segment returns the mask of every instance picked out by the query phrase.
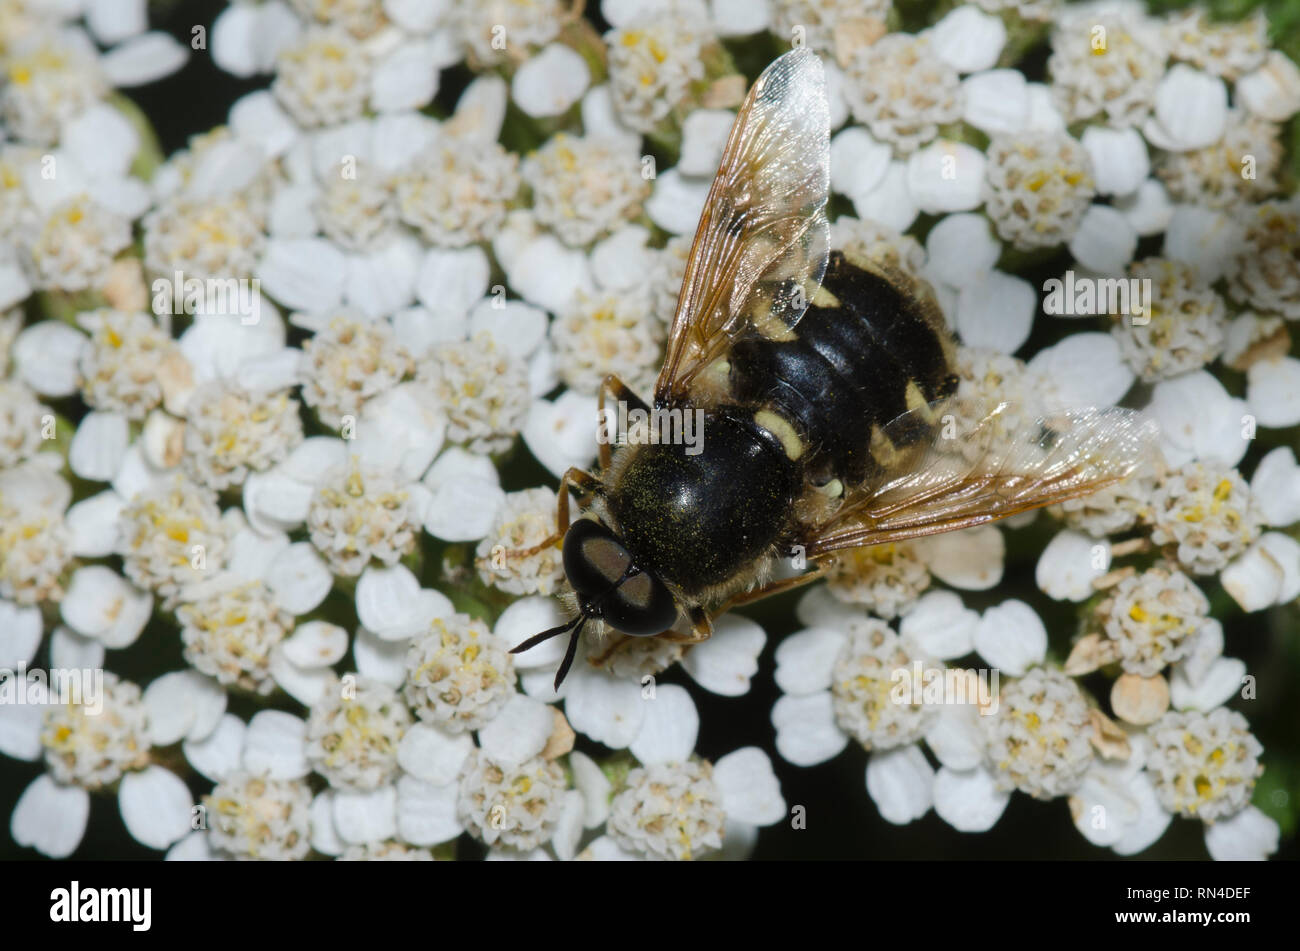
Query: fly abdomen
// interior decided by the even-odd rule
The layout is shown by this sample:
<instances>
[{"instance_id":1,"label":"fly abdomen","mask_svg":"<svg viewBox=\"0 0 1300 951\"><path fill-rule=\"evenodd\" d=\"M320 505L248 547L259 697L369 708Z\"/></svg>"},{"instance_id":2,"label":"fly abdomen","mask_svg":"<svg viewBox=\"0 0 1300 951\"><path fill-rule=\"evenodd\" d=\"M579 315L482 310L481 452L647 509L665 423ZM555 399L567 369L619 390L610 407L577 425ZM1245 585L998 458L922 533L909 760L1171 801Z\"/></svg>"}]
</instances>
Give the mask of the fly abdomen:
<instances>
[{"instance_id":1,"label":"fly abdomen","mask_svg":"<svg viewBox=\"0 0 1300 951\"><path fill-rule=\"evenodd\" d=\"M832 254L821 289L794 330L795 339L781 341L754 334L736 343L730 358L732 393L739 402L761 406L787 421L804 444L804 465L816 481L860 482L881 465L871 454L873 429L884 426L918 405L950 396L958 383L952 372L948 336L936 309L871 265L860 266L838 251ZM922 437L929 428L922 420L914 428L893 433L896 442L908 443Z\"/></svg>"}]
</instances>

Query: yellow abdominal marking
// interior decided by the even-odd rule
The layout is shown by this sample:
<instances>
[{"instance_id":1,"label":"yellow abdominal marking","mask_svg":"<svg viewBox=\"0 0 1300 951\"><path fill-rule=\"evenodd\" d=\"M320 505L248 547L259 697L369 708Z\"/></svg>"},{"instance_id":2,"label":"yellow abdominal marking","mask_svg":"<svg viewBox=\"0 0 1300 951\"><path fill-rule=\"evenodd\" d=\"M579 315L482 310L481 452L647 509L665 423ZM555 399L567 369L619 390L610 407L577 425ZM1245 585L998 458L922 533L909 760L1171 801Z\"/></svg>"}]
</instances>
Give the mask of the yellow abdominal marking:
<instances>
[{"instance_id":1,"label":"yellow abdominal marking","mask_svg":"<svg viewBox=\"0 0 1300 951\"><path fill-rule=\"evenodd\" d=\"M759 410L754 417L754 421L760 426L772 433L781 443L786 454L791 461L798 460L802 455L805 448L802 441L791 424L780 415L770 410Z\"/></svg>"}]
</instances>

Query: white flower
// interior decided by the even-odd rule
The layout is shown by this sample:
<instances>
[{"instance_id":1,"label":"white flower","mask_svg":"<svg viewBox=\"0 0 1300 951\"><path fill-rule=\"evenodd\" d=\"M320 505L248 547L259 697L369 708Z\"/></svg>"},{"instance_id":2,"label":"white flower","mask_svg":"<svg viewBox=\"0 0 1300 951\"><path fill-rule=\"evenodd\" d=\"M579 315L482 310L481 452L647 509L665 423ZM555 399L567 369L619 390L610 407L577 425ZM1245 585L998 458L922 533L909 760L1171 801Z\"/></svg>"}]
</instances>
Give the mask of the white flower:
<instances>
[{"instance_id":1,"label":"white flower","mask_svg":"<svg viewBox=\"0 0 1300 951\"><path fill-rule=\"evenodd\" d=\"M512 594L553 593L564 581L561 552L557 545L547 545L534 552L524 554L553 535L556 527L556 493L549 488L540 487L507 494L497 513L491 529L476 548L475 564L482 581Z\"/></svg>"},{"instance_id":2,"label":"white flower","mask_svg":"<svg viewBox=\"0 0 1300 951\"><path fill-rule=\"evenodd\" d=\"M1174 13L1163 27L1172 58L1186 61L1225 79L1234 80L1264 64L1269 52L1267 32L1268 23L1263 11L1259 9L1237 22L1222 22L1210 19L1203 9L1194 8Z\"/></svg>"},{"instance_id":3,"label":"white flower","mask_svg":"<svg viewBox=\"0 0 1300 951\"><path fill-rule=\"evenodd\" d=\"M834 52L836 33L852 27L856 20L874 18L883 21L893 4L887 0L772 0L772 32L783 41L788 42L799 36L807 46L820 52Z\"/></svg>"},{"instance_id":4,"label":"white flower","mask_svg":"<svg viewBox=\"0 0 1300 951\"><path fill-rule=\"evenodd\" d=\"M402 350L389 321L366 321L346 312L329 318L311 339L304 341L303 400L318 413L325 425L340 428L346 416L351 416L354 423L366 401L394 386L412 369L410 360Z\"/></svg>"},{"instance_id":5,"label":"white flower","mask_svg":"<svg viewBox=\"0 0 1300 951\"><path fill-rule=\"evenodd\" d=\"M1092 164L1086 149L1065 133L1035 132L1019 132L995 137L989 145L983 197L987 211L1001 237L1021 248L1049 247L1070 241L1079 227L1095 193Z\"/></svg>"},{"instance_id":6,"label":"white flower","mask_svg":"<svg viewBox=\"0 0 1300 951\"><path fill-rule=\"evenodd\" d=\"M594 394L607 374L615 372L636 392L650 392L661 361L662 325L648 313L649 302L645 294L628 290L589 296L580 293L575 306L559 315L552 329L558 373L568 386L582 393Z\"/></svg>"},{"instance_id":7,"label":"white flower","mask_svg":"<svg viewBox=\"0 0 1300 951\"><path fill-rule=\"evenodd\" d=\"M1262 766L1257 762L1263 748L1249 731L1249 724L1241 714L1219 707L1208 714L1169 712L1148 731L1152 746L1147 762L1161 805L1169 811L1211 823L1234 814L1247 807Z\"/></svg>"},{"instance_id":8,"label":"white flower","mask_svg":"<svg viewBox=\"0 0 1300 951\"><path fill-rule=\"evenodd\" d=\"M184 454L182 462L188 474L197 481L219 490L242 484L250 471L263 471L284 459L302 440L302 425L298 413L299 405L286 390L257 392L219 381L214 381L198 387L187 402L187 421L184 431Z\"/></svg>"},{"instance_id":9,"label":"white flower","mask_svg":"<svg viewBox=\"0 0 1300 951\"><path fill-rule=\"evenodd\" d=\"M692 83L704 77L703 51L713 40L702 3L698 8L688 3L677 3L664 10L608 33L605 38L609 56L610 88L620 120L639 132L653 132L685 99Z\"/></svg>"},{"instance_id":10,"label":"white flower","mask_svg":"<svg viewBox=\"0 0 1300 951\"><path fill-rule=\"evenodd\" d=\"M292 615L277 604L273 590L259 580L249 580L226 574L207 583L194 585L182 595L182 603L176 608L186 660L198 670L215 678L221 684L264 695L273 691L276 685L270 667L272 652L292 628Z\"/></svg>"},{"instance_id":11,"label":"white flower","mask_svg":"<svg viewBox=\"0 0 1300 951\"><path fill-rule=\"evenodd\" d=\"M1093 751L1089 739L1091 731L1087 701L1075 681L1057 670L1038 666L1025 675L1003 686L996 712L982 720L988 742L987 759L1001 789L1017 788L1039 799L1048 799L1070 794L1077 788L1093 762Z\"/></svg>"},{"instance_id":12,"label":"white flower","mask_svg":"<svg viewBox=\"0 0 1300 951\"><path fill-rule=\"evenodd\" d=\"M37 706L41 718L26 718L21 729L29 729L40 739L27 759L43 753L48 770L27 786L15 807L9 827L15 841L54 858L65 858L79 846L86 828L91 793L116 783L119 809L131 837L151 848L163 850L190 832L191 797L184 783L174 773L150 763L150 712L141 698L139 687L105 671L102 691L93 710L85 702ZM15 708L4 706L0 714L11 722Z\"/></svg>"},{"instance_id":13,"label":"white flower","mask_svg":"<svg viewBox=\"0 0 1300 951\"><path fill-rule=\"evenodd\" d=\"M1249 486L1236 470L1208 462L1193 462L1173 471L1158 482L1152 500L1152 541L1159 545L1168 545L1184 567L1198 575L1214 574L1245 549L1260 533L1262 520Z\"/></svg>"},{"instance_id":14,"label":"white flower","mask_svg":"<svg viewBox=\"0 0 1300 951\"><path fill-rule=\"evenodd\" d=\"M449 342L435 346L417 368L416 378L428 386L438 406L446 413L449 424L446 438L453 442L463 444L473 453L484 454L505 451L523 426L529 409L528 376L524 363L510 348L497 343L497 335L480 330L472 340Z\"/></svg>"},{"instance_id":15,"label":"white flower","mask_svg":"<svg viewBox=\"0 0 1300 951\"><path fill-rule=\"evenodd\" d=\"M1052 52L1048 65L1057 104L1071 122L1089 119L1103 112L1110 124L1122 128L1138 124L1147 116L1155 97L1157 84L1163 75L1167 53L1157 24L1130 7L1094 11L1082 10L1063 13L1054 27L1051 38Z\"/></svg>"},{"instance_id":16,"label":"white flower","mask_svg":"<svg viewBox=\"0 0 1300 951\"><path fill-rule=\"evenodd\" d=\"M1220 140L1226 127L1228 111L1228 92L1223 80L1181 64L1174 65L1156 88L1154 114L1143 126L1143 134L1152 144L1169 151L1183 151L1204 148Z\"/></svg>"},{"instance_id":17,"label":"white flower","mask_svg":"<svg viewBox=\"0 0 1300 951\"><path fill-rule=\"evenodd\" d=\"M9 598L24 604L33 604L47 600L57 601L64 596L62 575L71 557L71 534L64 522L64 515L71 497L71 489L61 476L47 468L39 455L36 460L11 469L0 470L0 597ZM55 460L57 456L49 455L44 459Z\"/></svg>"},{"instance_id":18,"label":"white flower","mask_svg":"<svg viewBox=\"0 0 1300 951\"><path fill-rule=\"evenodd\" d=\"M1283 157L1278 124L1238 110L1230 110L1222 138L1204 148L1164 153L1157 166L1157 173L1175 200L1218 208L1228 208L1265 197L1277 189L1277 173Z\"/></svg>"},{"instance_id":19,"label":"white flower","mask_svg":"<svg viewBox=\"0 0 1300 951\"><path fill-rule=\"evenodd\" d=\"M989 69L996 63L1006 41L1007 31L1001 19L983 12L974 5L967 4L959 6L947 14L932 27L929 34L935 55L961 73L971 73Z\"/></svg>"},{"instance_id":20,"label":"white flower","mask_svg":"<svg viewBox=\"0 0 1300 951\"><path fill-rule=\"evenodd\" d=\"M213 491L177 476L143 492L129 501L121 516L125 573L135 584L162 595L166 607L174 605L185 587L203 579L207 564L220 564L226 546L226 535Z\"/></svg>"},{"instance_id":21,"label":"white flower","mask_svg":"<svg viewBox=\"0 0 1300 951\"><path fill-rule=\"evenodd\" d=\"M1184 573L1155 567L1141 574L1124 578L1112 593L1112 604L1104 620L1106 634L1117 643L1121 664L1126 672L1143 677L1154 677L1168 665L1185 657L1195 648L1196 640L1209 612L1209 603L1205 596Z\"/></svg>"},{"instance_id":22,"label":"white flower","mask_svg":"<svg viewBox=\"0 0 1300 951\"><path fill-rule=\"evenodd\" d=\"M906 156L936 137L939 126L956 121L962 114L962 89L956 69L934 55L932 36L891 33L856 51L846 70L845 98L855 118L867 126L874 137L893 145L897 154Z\"/></svg>"},{"instance_id":23,"label":"white flower","mask_svg":"<svg viewBox=\"0 0 1300 951\"><path fill-rule=\"evenodd\" d=\"M1121 318L1111 330L1124 358L1144 382L1153 382L1198 369L1212 361L1222 352L1225 340L1226 308L1220 295L1202 283L1192 268L1180 262L1156 258L1149 258L1129 266L1130 279L1151 280L1152 296L1148 304L1150 311L1141 322L1129 317Z\"/></svg>"},{"instance_id":24,"label":"white flower","mask_svg":"<svg viewBox=\"0 0 1300 951\"><path fill-rule=\"evenodd\" d=\"M612 232L626 220L640 214L640 203L650 192L649 182L643 178L638 150L624 148L622 140L610 137L575 137L559 133L521 163L521 178L533 191L534 212L538 221L551 228L570 246L584 246Z\"/></svg>"},{"instance_id":25,"label":"white flower","mask_svg":"<svg viewBox=\"0 0 1300 951\"><path fill-rule=\"evenodd\" d=\"M313 494L306 516L311 541L336 573L348 576L358 576L372 559L391 567L414 547L416 534L423 522L423 506L428 500L418 486L389 469L371 466L355 457L325 473Z\"/></svg>"},{"instance_id":26,"label":"white flower","mask_svg":"<svg viewBox=\"0 0 1300 951\"><path fill-rule=\"evenodd\" d=\"M1265 312L1277 312L1291 320L1300 319L1300 271L1295 264L1300 252L1300 200L1292 199L1286 202L1267 202L1243 210L1240 214L1244 227L1244 239L1230 272L1229 292L1233 298Z\"/></svg>"},{"instance_id":27,"label":"white flower","mask_svg":"<svg viewBox=\"0 0 1300 951\"><path fill-rule=\"evenodd\" d=\"M395 190L398 213L402 221L417 229L428 242L436 246L454 248L491 239L504 224L506 213L505 203L517 192L520 182L517 157L494 142L468 140L454 141L444 137L419 156L397 180Z\"/></svg>"},{"instance_id":28,"label":"white flower","mask_svg":"<svg viewBox=\"0 0 1300 951\"><path fill-rule=\"evenodd\" d=\"M558 34L565 10L559 0L491 0L485 3L480 0L453 0L450 21L469 50L471 62L480 67L493 65L506 61L522 61L534 50L551 41Z\"/></svg>"},{"instance_id":29,"label":"white flower","mask_svg":"<svg viewBox=\"0 0 1300 951\"><path fill-rule=\"evenodd\" d=\"M372 790L395 778L397 773L399 744L411 721L410 714L395 690L380 682L358 677L352 682L336 682L312 708L307 723L307 757L315 771L326 777L334 788Z\"/></svg>"},{"instance_id":30,"label":"white flower","mask_svg":"<svg viewBox=\"0 0 1300 951\"><path fill-rule=\"evenodd\" d=\"M272 86L273 93L288 112L304 127L334 125L359 116L363 111L369 91L372 65L364 47L344 30L325 27L309 27L298 40L281 47L276 58L276 79Z\"/></svg>"},{"instance_id":31,"label":"white flower","mask_svg":"<svg viewBox=\"0 0 1300 951\"><path fill-rule=\"evenodd\" d=\"M513 693L514 673L513 661L507 646L480 621L461 614L435 619L427 631L412 640L405 661L407 673L403 696L421 719L452 733L479 729L499 712Z\"/></svg>"},{"instance_id":32,"label":"white flower","mask_svg":"<svg viewBox=\"0 0 1300 951\"><path fill-rule=\"evenodd\" d=\"M311 793L306 783L299 779L284 779L259 776L241 771L232 774L218 783L203 802L210 817L209 834L211 846L236 858L259 860L302 860L311 849L310 822Z\"/></svg>"}]
</instances>

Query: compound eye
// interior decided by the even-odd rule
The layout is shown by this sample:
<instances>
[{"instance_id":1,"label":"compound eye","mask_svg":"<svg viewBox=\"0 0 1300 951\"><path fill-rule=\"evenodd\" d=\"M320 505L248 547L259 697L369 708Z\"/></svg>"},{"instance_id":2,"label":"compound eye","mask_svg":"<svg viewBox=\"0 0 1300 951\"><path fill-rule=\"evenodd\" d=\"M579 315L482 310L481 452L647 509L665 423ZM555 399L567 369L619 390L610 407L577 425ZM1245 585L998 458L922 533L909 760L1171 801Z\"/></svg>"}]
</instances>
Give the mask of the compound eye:
<instances>
[{"instance_id":1,"label":"compound eye","mask_svg":"<svg viewBox=\"0 0 1300 951\"><path fill-rule=\"evenodd\" d=\"M586 518L573 523L566 533L563 549L563 562L566 575L570 583L579 594L591 598L602 595L616 584L626 571L631 562L631 556L607 527L592 519Z\"/></svg>"},{"instance_id":2,"label":"compound eye","mask_svg":"<svg viewBox=\"0 0 1300 951\"><path fill-rule=\"evenodd\" d=\"M663 632L671 627L677 619L678 609L671 595L662 582L647 572L640 572L627 577L620 586L606 598L603 605L605 621L617 630L632 636L652 636Z\"/></svg>"}]
</instances>

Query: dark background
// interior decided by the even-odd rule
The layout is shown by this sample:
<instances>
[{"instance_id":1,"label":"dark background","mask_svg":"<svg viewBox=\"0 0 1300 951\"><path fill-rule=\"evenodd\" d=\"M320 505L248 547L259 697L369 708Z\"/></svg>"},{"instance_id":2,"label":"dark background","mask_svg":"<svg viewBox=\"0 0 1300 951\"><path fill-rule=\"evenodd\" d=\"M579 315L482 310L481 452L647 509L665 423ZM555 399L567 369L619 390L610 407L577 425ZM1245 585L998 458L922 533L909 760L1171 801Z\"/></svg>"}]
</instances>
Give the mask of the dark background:
<instances>
[{"instance_id":1,"label":"dark background","mask_svg":"<svg viewBox=\"0 0 1300 951\"><path fill-rule=\"evenodd\" d=\"M1112 852L1092 846L1074 829L1065 799L1042 803L1018 792L993 830L980 836L958 833L933 814L902 828L883 821L865 791L866 753L854 746L822 766L805 769L789 765L776 754L769 712L780 694L773 681L774 651L781 635L799 628L794 616L797 592L745 609L770 635L749 695L723 699L701 690L677 668L660 679L688 687L699 708L702 727L697 751L710 761L744 745L760 745L770 755L788 805L806 807L806 829L796 831L786 822L761 831L756 859L1117 859ZM1266 774L1255 792L1255 803L1283 823L1283 845L1277 857L1296 859L1295 816L1300 797L1300 746L1297 735L1300 705L1291 690L1300 672L1300 611L1293 605L1247 616L1212 582L1201 582L1225 627L1226 654L1242 658L1258 681L1258 700L1234 702L1265 747ZM267 86L267 76L245 82L220 72L201 49L177 75L128 93L154 124L164 155L184 146L190 137L224 123L230 105L243 94ZM1042 515L1031 527L1008 533L1005 580L993 592L963 593L963 600L976 611L1016 596L1033 605L1048 626L1053 657L1062 660L1078 627L1074 606L1055 603L1036 590L1032 575L1039 554L1057 525ZM177 630L167 621L154 620L134 647L113 653L108 668L143 685L163 671L182 667ZM94 795L88 831L74 859L155 859L160 855L131 840L117 814L115 795ZM210 25L224 4L215 0L187 0L155 13L152 22L188 45L194 24ZM1161 840L1140 858L1207 859L1201 822L1175 819ZM44 766L0 758L0 817L9 817L21 792ZM507 490L555 483L518 442L502 469ZM1076 322L1040 319L1022 353L1031 353L1082 327ZM1246 474L1273 445L1300 445L1300 431L1263 430L1241 467ZM463 66L444 72L435 110L446 115L471 75ZM752 80L764 61L759 39L732 45L738 62ZM1056 255L1023 274L1039 285L1068 266L1067 255ZM34 851L15 847L6 820L0 823L0 858L40 858ZM1019 65L1032 78L1043 78L1046 56L1040 48ZM1242 375L1215 368L1234 395L1245 390ZM457 845L462 858L482 854L481 847L464 835ZM336 592L326 605L348 618L352 605ZM1109 681L1096 675L1084 684L1104 701ZM231 711L246 717L258 708L232 697ZM1137 257L1158 253L1159 240L1142 244ZM582 740L578 747L598 756L609 751ZM428 550L423 564L440 564L439 551ZM590 9L587 15L601 32L607 27ZM207 790L202 778L192 784L196 797ZM920 8L905 1L900 5L906 17ZM424 584L436 584L436 575L426 570ZM1140 402L1146 398L1139 387L1132 395Z\"/></svg>"}]
</instances>

